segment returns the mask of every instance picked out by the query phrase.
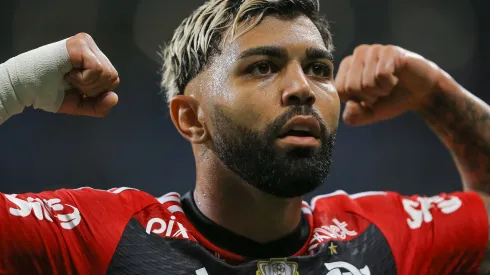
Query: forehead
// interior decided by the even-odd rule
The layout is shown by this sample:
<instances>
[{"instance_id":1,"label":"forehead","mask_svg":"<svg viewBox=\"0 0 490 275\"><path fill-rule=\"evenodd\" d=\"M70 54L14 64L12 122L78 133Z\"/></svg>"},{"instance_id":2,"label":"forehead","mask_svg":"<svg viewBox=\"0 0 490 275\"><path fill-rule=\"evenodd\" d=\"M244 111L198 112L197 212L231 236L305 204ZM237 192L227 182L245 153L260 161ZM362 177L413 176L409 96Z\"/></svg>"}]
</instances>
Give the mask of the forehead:
<instances>
[{"instance_id":1,"label":"forehead","mask_svg":"<svg viewBox=\"0 0 490 275\"><path fill-rule=\"evenodd\" d=\"M233 55L241 52L247 49L266 45L273 46L283 47L287 49L289 53L296 51L304 53L305 49L310 47L322 49L326 49L322 36L311 20L305 16L299 16L295 18L286 20L271 16L267 16L259 24L237 39L226 46L223 52Z\"/></svg>"}]
</instances>

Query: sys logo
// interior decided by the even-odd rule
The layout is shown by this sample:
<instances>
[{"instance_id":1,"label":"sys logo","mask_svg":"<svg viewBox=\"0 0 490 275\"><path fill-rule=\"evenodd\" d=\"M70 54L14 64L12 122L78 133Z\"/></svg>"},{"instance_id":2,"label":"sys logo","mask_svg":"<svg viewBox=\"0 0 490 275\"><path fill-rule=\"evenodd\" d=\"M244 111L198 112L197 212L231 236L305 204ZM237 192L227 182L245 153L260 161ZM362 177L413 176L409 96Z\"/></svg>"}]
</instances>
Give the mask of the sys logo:
<instances>
[{"instance_id":1,"label":"sys logo","mask_svg":"<svg viewBox=\"0 0 490 275\"><path fill-rule=\"evenodd\" d=\"M421 227L424 222L429 223L433 221L433 216L430 210L434 208L441 210L440 211L445 214L449 214L454 212L458 210L462 205L462 201L458 197L454 196L440 197L442 196L434 196L432 197L419 197L415 200L409 199L403 199L402 202L404 208L409 217L407 221L408 226L412 229L417 229Z\"/></svg>"},{"instance_id":2,"label":"sys logo","mask_svg":"<svg viewBox=\"0 0 490 275\"><path fill-rule=\"evenodd\" d=\"M32 214L39 220L43 220L45 219L50 222L53 222L53 218L59 220L62 228L67 229L72 229L78 225L81 221L81 216L79 210L74 206L67 204L61 204L61 200L57 198L49 199L48 200L44 199L28 197L26 200L18 198L16 194L5 195L9 201L17 206L9 208L10 215L21 217L26 217ZM66 209L71 209L71 213L68 214L64 213Z\"/></svg>"}]
</instances>

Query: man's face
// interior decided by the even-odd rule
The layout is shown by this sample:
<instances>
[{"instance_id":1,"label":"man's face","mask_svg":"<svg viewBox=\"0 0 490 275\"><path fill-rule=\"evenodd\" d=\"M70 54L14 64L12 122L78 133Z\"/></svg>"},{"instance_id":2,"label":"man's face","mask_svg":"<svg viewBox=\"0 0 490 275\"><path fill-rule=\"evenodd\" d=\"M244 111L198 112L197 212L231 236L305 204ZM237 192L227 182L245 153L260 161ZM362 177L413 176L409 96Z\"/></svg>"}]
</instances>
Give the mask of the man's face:
<instances>
[{"instance_id":1,"label":"man's face","mask_svg":"<svg viewBox=\"0 0 490 275\"><path fill-rule=\"evenodd\" d=\"M249 32L224 47L222 54L214 58L210 66L203 75L200 86L202 97L201 102L214 152L229 169L253 186L266 193L280 197L294 197L303 195L313 190L321 184L329 173L332 153L340 110L339 98L333 84L333 66L321 36L314 24L307 17L301 16L291 20L283 20L269 16Z\"/></svg>"}]
</instances>

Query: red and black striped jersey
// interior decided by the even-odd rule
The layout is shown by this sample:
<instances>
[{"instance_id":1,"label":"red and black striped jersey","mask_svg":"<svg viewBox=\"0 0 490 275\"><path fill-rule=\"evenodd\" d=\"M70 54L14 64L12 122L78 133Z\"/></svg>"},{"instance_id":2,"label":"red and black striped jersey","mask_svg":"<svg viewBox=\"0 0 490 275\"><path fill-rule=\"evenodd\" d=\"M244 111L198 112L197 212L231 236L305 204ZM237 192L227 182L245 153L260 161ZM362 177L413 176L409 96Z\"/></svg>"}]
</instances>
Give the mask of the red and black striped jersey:
<instances>
[{"instance_id":1,"label":"red and black striped jersey","mask_svg":"<svg viewBox=\"0 0 490 275\"><path fill-rule=\"evenodd\" d=\"M488 227L487 216L482 200L477 194L470 192L458 192L430 197L416 196L407 197L391 192L367 192L350 195L342 191L313 198L311 205L304 201L302 209L310 229L308 239L297 252L283 258L251 259L227 250L212 243L191 223L182 207L180 194L172 193L156 198L144 192L129 188L117 188L106 191L87 188L72 190L63 189L35 194L0 194L0 274L232 274L269 275L276 274L293 275L320 274L335 275L348 274L357 275L380 274L478 274L478 266L486 249Z\"/></svg>"}]
</instances>

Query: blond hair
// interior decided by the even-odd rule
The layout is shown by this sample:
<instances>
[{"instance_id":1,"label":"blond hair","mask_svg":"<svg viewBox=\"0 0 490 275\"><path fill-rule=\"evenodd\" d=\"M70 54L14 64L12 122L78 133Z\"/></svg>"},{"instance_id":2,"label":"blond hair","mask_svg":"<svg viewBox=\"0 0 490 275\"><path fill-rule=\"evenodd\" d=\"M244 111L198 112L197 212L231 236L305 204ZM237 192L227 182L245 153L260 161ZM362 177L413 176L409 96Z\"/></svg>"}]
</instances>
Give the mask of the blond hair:
<instances>
[{"instance_id":1,"label":"blond hair","mask_svg":"<svg viewBox=\"0 0 490 275\"><path fill-rule=\"evenodd\" d=\"M319 30L328 50L332 52L333 48L327 21L318 13L318 0L208 0L188 17L185 19L175 31L170 43L162 50L161 55L163 60L161 88L165 92L168 103L175 96L183 93L186 85L205 68L211 58L220 52L224 43L228 39L235 39L257 25L264 16L271 15L286 19L290 19L302 15L309 17Z\"/></svg>"}]
</instances>

